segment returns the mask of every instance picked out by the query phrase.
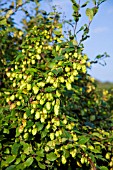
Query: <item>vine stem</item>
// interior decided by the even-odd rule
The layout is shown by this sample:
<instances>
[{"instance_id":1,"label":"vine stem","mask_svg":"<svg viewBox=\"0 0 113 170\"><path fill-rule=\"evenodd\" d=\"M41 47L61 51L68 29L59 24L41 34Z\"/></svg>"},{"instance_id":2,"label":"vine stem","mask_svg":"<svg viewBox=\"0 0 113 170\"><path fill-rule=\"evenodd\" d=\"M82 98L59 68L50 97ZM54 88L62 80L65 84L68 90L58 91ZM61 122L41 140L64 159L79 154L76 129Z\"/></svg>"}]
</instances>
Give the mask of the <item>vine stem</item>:
<instances>
[{"instance_id":1,"label":"vine stem","mask_svg":"<svg viewBox=\"0 0 113 170\"><path fill-rule=\"evenodd\" d=\"M79 22L76 21L74 29L74 35L75 37L77 27L77 23ZM80 4L81 0L79 0L78 4L80 7ZM79 8L78 13L80 9L81 8Z\"/></svg>"},{"instance_id":2,"label":"vine stem","mask_svg":"<svg viewBox=\"0 0 113 170\"><path fill-rule=\"evenodd\" d=\"M89 162L91 166L91 167L93 170L97 170L94 164L94 162L92 162L91 158L87 157L87 159ZM85 157L86 157L84 153L81 154Z\"/></svg>"},{"instance_id":3,"label":"vine stem","mask_svg":"<svg viewBox=\"0 0 113 170\"><path fill-rule=\"evenodd\" d=\"M97 170L94 164L90 158L88 158L88 162L89 160L91 167L94 169L92 170Z\"/></svg>"}]
</instances>

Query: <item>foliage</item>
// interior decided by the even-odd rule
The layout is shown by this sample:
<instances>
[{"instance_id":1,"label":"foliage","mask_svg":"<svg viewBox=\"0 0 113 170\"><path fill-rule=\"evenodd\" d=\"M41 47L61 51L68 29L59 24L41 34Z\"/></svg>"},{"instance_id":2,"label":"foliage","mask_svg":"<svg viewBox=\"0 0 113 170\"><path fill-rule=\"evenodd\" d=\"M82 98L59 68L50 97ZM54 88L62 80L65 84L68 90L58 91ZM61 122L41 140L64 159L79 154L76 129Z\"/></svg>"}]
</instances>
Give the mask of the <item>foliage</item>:
<instances>
[{"instance_id":1,"label":"foliage","mask_svg":"<svg viewBox=\"0 0 113 170\"><path fill-rule=\"evenodd\" d=\"M0 156L1 168L4 170L11 170L52 169L56 170L65 169L75 169L80 170L84 169L101 170L108 169L112 170L113 160L113 143L112 145L113 137L113 110L112 95L105 91L101 96L96 92L94 79L87 73L87 70L91 64L86 54L83 53L83 42L88 36L89 28L90 24L102 1L94 1L94 7L91 9L87 8L87 3L81 5L75 1L72 0L74 12L73 13L75 24L73 35L69 30L68 38L63 35L62 30L63 25L60 21L60 15L55 11L48 14L43 12L32 18L29 22L24 34L19 37L15 40L14 36L11 32L15 33L18 30L13 26L9 31L12 36L13 41L12 44L16 44L15 48L11 50L12 59L8 58L9 62L5 61L5 73L2 78L3 86L0 93L0 102L1 106L0 115L0 146L1 152ZM77 28L77 24L81 16L79 12L81 8L86 8L86 14L89 19L89 23L80 28L79 31L84 31L80 42L76 42ZM9 54L6 48L8 44L7 33L7 29L5 28L4 34L6 37L5 42L1 43L4 50L4 60L6 54ZM18 45L20 49L16 49Z\"/></svg>"},{"instance_id":2,"label":"foliage","mask_svg":"<svg viewBox=\"0 0 113 170\"><path fill-rule=\"evenodd\" d=\"M97 89L99 90L103 90L104 89L109 90L113 88L113 83L109 82L101 82L97 80L96 81Z\"/></svg>"},{"instance_id":3,"label":"foliage","mask_svg":"<svg viewBox=\"0 0 113 170\"><path fill-rule=\"evenodd\" d=\"M8 2L4 0L5 1L0 0L0 86L3 85L2 79L4 76L4 70L7 66L6 67L6 63L13 60L15 55L17 55L17 52L22 49L21 48L22 38L24 38L24 34L25 34L28 28L30 28L31 23L36 22L36 17L35 17L35 21L32 19L34 19L34 15L36 16L37 15L38 7L39 7L37 2L33 0L32 1L26 0L23 3L22 0L16 0L14 1L12 0ZM19 28L18 25L17 21L15 21L15 16L20 15L19 11L20 12L24 15L23 16L20 21L20 25L22 25L22 29ZM31 7L29 11L27 10L27 6L30 6ZM34 12L34 13L32 12L33 10Z\"/></svg>"}]
</instances>

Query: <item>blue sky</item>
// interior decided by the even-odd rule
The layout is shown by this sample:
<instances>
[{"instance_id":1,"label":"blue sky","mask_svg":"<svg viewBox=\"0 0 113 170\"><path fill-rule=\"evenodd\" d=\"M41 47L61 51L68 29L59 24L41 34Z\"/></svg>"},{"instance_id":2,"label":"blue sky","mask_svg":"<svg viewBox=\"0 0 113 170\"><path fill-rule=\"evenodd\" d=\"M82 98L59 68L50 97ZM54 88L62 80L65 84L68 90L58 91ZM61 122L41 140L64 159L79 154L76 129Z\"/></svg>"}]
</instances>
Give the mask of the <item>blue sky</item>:
<instances>
[{"instance_id":1,"label":"blue sky","mask_svg":"<svg viewBox=\"0 0 113 170\"><path fill-rule=\"evenodd\" d=\"M85 44L84 52L88 55L91 60L95 58L97 54L102 54L105 52L107 52L110 56L110 58L105 59L107 65L106 66L102 66L99 64L94 64L89 72L93 77L103 82L110 81L108 82L113 82L113 0L108 0L105 2L100 6L98 14L95 17L91 25L90 30L90 38L85 41L84 46ZM57 5L59 10L66 14L67 19L70 19L72 15L72 5L70 0L53 0L51 3L50 0L45 0L41 2L41 4L40 8L48 11L52 10L52 5ZM85 14L84 13L80 21L80 24L84 24L83 23L88 20L85 18ZM82 3L86 2L83 0L81 0Z\"/></svg>"}]
</instances>

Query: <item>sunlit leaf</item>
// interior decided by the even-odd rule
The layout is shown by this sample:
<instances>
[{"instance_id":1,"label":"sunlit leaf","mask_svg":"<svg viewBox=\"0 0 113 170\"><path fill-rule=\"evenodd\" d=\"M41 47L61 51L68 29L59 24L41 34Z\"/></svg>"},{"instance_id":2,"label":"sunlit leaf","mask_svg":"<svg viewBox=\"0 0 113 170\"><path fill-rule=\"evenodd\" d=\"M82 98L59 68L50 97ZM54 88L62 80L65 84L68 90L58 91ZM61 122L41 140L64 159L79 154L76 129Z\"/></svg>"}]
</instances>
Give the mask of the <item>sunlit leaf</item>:
<instances>
[{"instance_id":1,"label":"sunlit leaf","mask_svg":"<svg viewBox=\"0 0 113 170\"><path fill-rule=\"evenodd\" d=\"M51 161L55 161L57 158L57 157L54 152L50 152L52 153L46 154L46 156L47 160Z\"/></svg>"},{"instance_id":2,"label":"sunlit leaf","mask_svg":"<svg viewBox=\"0 0 113 170\"><path fill-rule=\"evenodd\" d=\"M33 163L33 157L29 157L24 163L25 166L28 167Z\"/></svg>"},{"instance_id":3,"label":"sunlit leaf","mask_svg":"<svg viewBox=\"0 0 113 170\"><path fill-rule=\"evenodd\" d=\"M88 17L90 21L92 21L94 14L92 9L88 8L86 10L86 14Z\"/></svg>"},{"instance_id":4,"label":"sunlit leaf","mask_svg":"<svg viewBox=\"0 0 113 170\"><path fill-rule=\"evenodd\" d=\"M12 156L8 156L6 160L6 162L10 164L11 163L15 160L16 156L14 155Z\"/></svg>"},{"instance_id":5,"label":"sunlit leaf","mask_svg":"<svg viewBox=\"0 0 113 170\"><path fill-rule=\"evenodd\" d=\"M12 147L12 153L13 155L17 155L18 153L18 149L19 151L20 144L16 143L14 143Z\"/></svg>"},{"instance_id":6,"label":"sunlit leaf","mask_svg":"<svg viewBox=\"0 0 113 170\"><path fill-rule=\"evenodd\" d=\"M104 166L100 166L100 170L108 170L108 168Z\"/></svg>"},{"instance_id":7,"label":"sunlit leaf","mask_svg":"<svg viewBox=\"0 0 113 170\"><path fill-rule=\"evenodd\" d=\"M39 162L38 161L38 166L42 169L46 169L46 167L43 163Z\"/></svg>"},{"instance_id":8,"label":"sunlit leaf","mask_svg":"<svg viewBox=\"0 0 113 170\"><path fill-rule=\"evenodd\" d=\"M78 144L84 144L90 140L90 138L85 136L81 136L79 139Z\"/></svg>"},{"instance_id":9,"label":"sunlit leaf","mask_svg":"<svg viewBox=\"0 0 113 170\"><path fill-rule=\"evenodd\" d=\"M21 5L22 5L23 1L21 0L16 0L16 3L17 7Z\"/></svg>"},{"instance_id":10,"label":"sunlit leaf","mask_svg":"<svg viewBox=\"0 0 113 170\"><path fill-rule=\"evenodd\" d=\"M11 165L4 170L15 170L15 165Z\"/></svg>"}]
</instances>

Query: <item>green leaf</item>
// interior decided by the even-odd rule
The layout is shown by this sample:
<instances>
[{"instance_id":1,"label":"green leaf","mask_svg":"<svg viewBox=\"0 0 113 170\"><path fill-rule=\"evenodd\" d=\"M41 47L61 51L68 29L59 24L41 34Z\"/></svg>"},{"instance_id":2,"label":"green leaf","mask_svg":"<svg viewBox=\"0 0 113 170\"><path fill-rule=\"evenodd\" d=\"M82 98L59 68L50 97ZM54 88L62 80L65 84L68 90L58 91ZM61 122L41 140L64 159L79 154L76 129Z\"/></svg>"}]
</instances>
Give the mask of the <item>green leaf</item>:
<instances>
[{"instance_id":1,"label":"green leaf","mask_svg":"<svg viewBox=\"0 0 113 170\"><path fill-rule=\"evenodd\" d=\"M7 21L6 18L2 18L4 19L0 19L0 25L5 25L3 26L7 25Z\"/></svg>"},{"instance_id":2,"label":"green leaf","mask_svg":"<svg viewBox=\"0 0 113 170\"><path fill-rule=\"evenodd\" d=\"M104 158L103 157L102 155L96 154L95 157L97 159L99 159L105 162L106 162L108 161Z\"/></svg>"},{"instance_id":3,"label":"green leaf","mask_svg":"<svg viewBox=\"0 0 113 170\"><path fill-rule=\"evenodd\" d=\"M63 24L61 23L57 23L57 26L60 28L62 28Z\"/></svg>"},{"instance_id":4,"label":"green leaf","mask_svg":"<svg viewBox=\"0 0 113 170\"><path fill-rule=\"evenodd\" d=\"M9 129L4 128L3 133L9 134Z\"/></svg>"},{"instance_id":5,"label":"green leaf","mask_svg":"<svg viewBox=\"0 0 113 170\"><path fill-rule=\"evenodd\" d=\"M13 162L15 160L16 156L14 155L12 156L8 156L6 160L7 163L9 164Z\"/></svg>"},{"instance_id":6,"label":"green leaf","mask_svg":"<svg viewBox=\"0 0 113 170\"><path fill-rule=\"evenodd\" d=\"M55 161L57 158L57 157L54 152L50 152L52 153L46 154L46 156L47 160L51 161Z\"/></svg>"},{"instance_id":7,"label":"green leaf","mask_svg":"<svg viewBox=\"0 0 113 170\"><path fill-rule=\"evenodd\" d=\"M79 139L78 144L84 144L89 141L90 138L89 137L81 136Z\"/></svg>"},{"instance_id":8,"label":"green leaf","mask_svg":"<svg viewBox=\"0 0 113 170\"><path fill-rule=\"evenodd\" d=\"M63 153L67 159L70 155L70 154L69 150L63 148ZM67 146L68 148L68 145Z\"/></svg>"},{"instance_id":9,"label":"green leaf","mask_svg":"<svg viewBox=\"0 0 113 170\"><path fill-rule=\"evenodd\" d=\"M20 59L24 59L24 58L23 54L19 54L16 58L16 62L17 61Z\"/></svg>"},{"instance_id":10,"label":"green leaf","mask_svg":"<svg viewBox=\"0 0 113 170\"><path fill-rule=\"evenodd\" d=\"M10 165L12 166L7 167L5 170L15 170L15 165Z\"/></svg>"},{"instance_id":11,"label":"green leaf","mask_svg":"<svg viewBox=\"0 0 113 170\"><path fill-rule=\"evenodd\" d=\"M79 8L79 4L78 4L75 2L74 2L72 7L75 13L78 12Z\"/></svg>"},{"instance_id":12,"label":"green leaf","mask_svg":"<svg viewBox=\"0 0 113 170\"><path fill-rule=\"evenodd\" d=\"M17 158L15 164L17 165L21 162L21 158Z\"/></svg>"},{"instance_id":13,"label":"green leaf","mask_svg":"<svg viewBox=\"0 0 113 170\"><path fill-rule=\"evenodd\" d=\"M66 57L63 56L58 56L54 58L53 61L57 61L62 60Z\"/></svg>"},{"instance_id":14,"label":"green leaf","mask_svg":"<svg viewBox=\"0 0 113 170\"><path fill-rule=\"evenodd\" d=\"M76 119L72 117L68 116L65 116L70 120L76 122Z\"/></svg>"},{"instance_id":15,"label":"green leaf","mask_svg":"<svg viewBox=\"0 0 113 170\"><path fill-rule=\"evenodd\" d=\"M16 129L16 137L18 137L20 135L19 128L18 126Z\"/></svg>"},{"instance_id":16,"label":"green leaf","mask_svg":"<svg viewBox=\"0 0 113 170\"><path fill-rule=\"evenodd\" d=\"M46 129L44 130L43 130L41 134L41 138L44 138L47 134L48 130Z\"/></svg>"},{"instance_id":17,"label":"green leaf","mask_svg":"<svg viewBox=\"0 0 113 170\"><path fill-rule=\"evenodd\" d=\"M17 0L16 3L17 7L18 6L22 5L22 0Z\"/></svg>"},{"instance_id":18,"label":"green leaf","mask_svg":"<svg viewBox=\"0 0 113 170\"><path fill-rule=\"evenodd\" d=\"M64 70L61 68L57 68L59 69L55 69L51 71L56 75L57 75Z\"/></svg>"},{"instance_id":19,"label":"green leaf","mask_svg":"<svg viewBox=\"0 0 113 170\"><path fill-rule=\"evenodd\" d=\"M55 30L52 32L56 35L61 35L61 31L57 30Z\"/></svg>"},{"instance_id":20,"label":"green leaf","mask_svg":"<svg viewBox=\"0 0 113 170\"><path fill-rule=\"evenodd\" d=\"M92 7L93 13L95 16L98 11L98 7L94 7L93 9Z\"/></svg>"},{"instance_id":21,"label":"green leaf","mask_svg":"<svg viewBox=\"0 0 113 170\"><path fill-rule=\"evenodd\" d=\"M53 141L49 141L48 143L47 141L47 146L51 147L49 148L54 148L53 143Z\"/></svg>"},{"instance_id":22,"label":"green leaf","mask_svg":"<svg viewBox=\"0 0 113 170\"><path fill-rule=\"evenodd\" d=\"M71 136L71 135L68 131L64 130L63 135L68 138L72 137Z\"/></svg>"},{"instance_id":23,"label":"green leaf","mask_svg":"<svg viewBox=\"0 0 113 170\"><path fill-rule=\"evenodd\" d=\"M24 72L28 74L29 73L33 73L37 72L37 69L33 68L29 68Z\"/></svg>"},{"instance_id":24,"label":"green leaf","mask_svg":"<svg viewBox=\"0 0 113 170\"><path fill-rule=\"evenodd\" d=\"M92 9L88 8L86 10L86 14L88 17L90 21L92 21L94 14Z\"/></svg>"},{"instance_id":25,"label":"green leaf","mask_svg":"<svg viewBox=\"0 0 113 170\"><path fill-rule=\"evenodd\" d=\"M37 162L41 161L41 157L37 156L35 158Z\"/></svg>"},{"instance_id":26,"label":"green leaf","mask_svg":"<svg viewBox=\"0 0 113 170\"><path fill-rule=\"evenodd\" d=\"M54 62L50 62L48 65L48 67L52 69L53 68L55 67L56 63ZM55 60L55 59L54 58L54 60Z\"/></svg>"},{"instance_id":27,"label":"green leaf","mask_svg":"<svg viewBox=\"0 0 113 170\"><path fill-rule=\"evenodd\" d=\"M95 6L96 6L96 0L92 0Z\"/></svg>"},{"instance_id":28,"label":"green leaf","mask_svg":"<svg viewBox=\"0 0 113 170\"><path fill-rule=\"evenodd\" d=\"M104 166L102 166L101 165L100 170L108 170L108 168Z\"/></svg>"},{"instance_id":29,"label":"green leaf","mask_svg":"<svg viewBox=\"0 0 113 170\"><path fill-rule=\"evenodd\" d=\"M3 152L6 154L10 154L10 149L9 148L5 148L7 149Z\"/></svg>"},{"instance_id":30,"label":"green leaf","mask_svg":"<svg viewBox=\"0 0 113 170\"><path fill-rule=\"evenodd\" d=\"M44 150L42 148L41 150L36 152L36 154L40 157L44 157Z\"/></svg>"},{"instance_id":31,"label":"green leaf","mask_svg":"<svg viewBox=\"0 0 113 170\"><path fill-rule=\"evenodd\" d=\"M92 149L91 152L98 153L99 153L101 152L97 149Z\"/></svg>"},{"instance_id":32,"label":"green leaf","mask_svg":"<svg viewBox=\"0 0 113 170\"><path fill-rule=\"evenodd\" d=\"M43 128L44 126L45 125L39 122L37 122L36 125L38 131L41 131Z\"/></svg>"},{"instance_id":33,"label":"green leaf","mask_svg":"<svg viewBox=\"0 0 113 170\"><path fill-rule=\"evenodd\" d=\"M24 143L23 148L24 153L28 155L32 152L32 145L28 144L29 143Z\"/></svg>"},{"instance_id":34,"label":"green leaf","mask_svg":"<svg viewBox=\"0 0 113 170\"><path fill-rule=\"evenodd\" d=\"M71 1L74 5L76 2L75 0L71 0Z\"/></svg>"},{"instance_id":35,"label":"green leaf","mask_svg":"<svg viewBox=\"0 0 113 170\"><path fill-rule=\"evenodd\" d=\"M76 13L77 12L79 8L77 6L73 5L73 9Z\"/></svg>"},{"instance_id":36,"label":"green leaf","mask_svg":"<svg viewBox=\"0 0 113 170\"><path fill-rule=\"evenodd\" d=\"M5 166L8 166L7 162L2 160L0 163L2 164L0 164L1 168Z\"/></svg>"},{"instance_id":37,"label":"green leaf","mask_svg":"<svg viewBox=\"0 0 113 170\"><path fill-rule=\"evenodd\" d=\"M88 6L86 5L90 2L88 1L86 1L81 7L82 8L86 6Z\"/></svg>"},{"instance_id":38,"label":"green leaf","mask_svg":"<svg viewBox=\"0 0 113 170\"><path fill-rule=\"evenodd\" d=\"M91 134L93 135L91 136L96 136L100 138L101 140L103 138L101 134L97 132L95 132Z\"/></svg>"},{"instance_id":39,"label":"green leaf","mask_svg":"<svg viewBox=\"0 0 113 170\"><path fill-rule=\"evenodd\" d=\"M39 167L42 169L46 169L46 166L43 164L39 162L38 163Z\"/></svg>"},{"instance_id":40,"label":"green leaf","mask_svg":"<svg viewBox=\"0 0 113 170\"><path fill-rule=\"evenodd\" d=\"M29 157L24 163L25 166L28 167L33 163L33 157Z\"/></svg>"},{"instance_id":41,"label":"green leaf","mask_svg":"<svg viewBox=\"0 0 113 170\"><path fill-rule=\"evenodd\" d=\"M28 120L27 123L26 129L27 128L28 128L32 127L34 123L33 124L32 120Z\"/></svg>"},{"instance_id":42,"label":"green leaf","mask_svg":"<svg viewBox=\"0 0 113 170\"><path fill-rule=\"evenodd\" d=\"M74 48L74 44L70 41L69 43L69 47L72 48Z\"/></svg>"},{"instance_id":43,"label":"green leaf","mask_svg":"<svg viewBox=\"0 0 113 170\"><path fill-rule=\"evenodd\" d=\"M12 150L11 151L13 155L17 155L18 153L18 149L19 151L20 144L16 143L14 143L12 147Z\"/></svg>"},{"instance_id":44,"label":"green leaf","mask_svg":"<svg viewBox=\"0 0 113 170\"><path fill-rule=\"evenodd\" d=\"M25 168L24 163L19 163L21 164L17 164L15 168L15 170L23 170Z\"/></svg>"},{"instance_id":45,"label":"green leaf","mask_svg":"<svg viewBox=\"0 0 113 170\"><path fill-rule=\"evenodd\" d=\"M90 153L89 155L90 155L92 162L95 162L95 158L94 154Z\"/></svg>"},{"instance_id":46,"label":"green leaf","mask_svg":"<svg viewBox=\"0 0 113 170\"><path fill-rule=\"evenodd\" d=\"M45 92L51 92L57 90L53 87L47 87L46 89L45 87Z\"/></svg>"},{"instance_id":47,"label":"green leaf","mask_svg":"<svg viewBox=\"0 0 113 170\"><path fill-rule=\"evenodd\" d=\"M73 47L69 48L66 48L65 50L66 52L70 52L75 50L75 48L71 48Z\"/></svg>"},{"instance_id":48,"label":"green leaf","mask_svg":"<svg viewBox=\"0 0 113 170\"><path fill-rule=\"evenodd\" d=\"M21 159L24 163L24 161L26 157L26 155L25 154L21 154Z\"/></svg>"},{"instance_id":49,"label":"green leaf","mask_svg":"<svg viewBox=\"0 0 113 170\"><path fill-rule=\"evenodd\" d=\"M27 108L25 109L27 110L25 110L28 117L31 115L31 110Z\"/></svg>"},{"instance_id":50,"label":"green leaf","mask_svg":"<svg viewBox=\"0 0 113 170\"><path fill-rule=\"evenodd\" d=\"M79 134L80 134L82 133L77 130L72 130L75 132Z\"/></svg>"}]
</instances>

